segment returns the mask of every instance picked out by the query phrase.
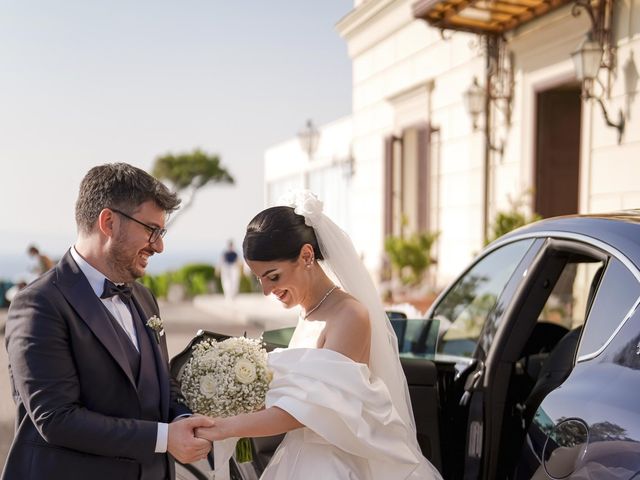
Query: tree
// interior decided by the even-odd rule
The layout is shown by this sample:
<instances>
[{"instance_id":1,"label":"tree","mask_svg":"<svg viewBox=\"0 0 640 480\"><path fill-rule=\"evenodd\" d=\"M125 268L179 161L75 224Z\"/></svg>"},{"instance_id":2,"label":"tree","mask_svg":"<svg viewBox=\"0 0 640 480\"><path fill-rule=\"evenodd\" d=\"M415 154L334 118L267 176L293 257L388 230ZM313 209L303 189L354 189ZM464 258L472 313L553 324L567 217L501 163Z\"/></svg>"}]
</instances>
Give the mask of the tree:
<instances>
[{"instance_id":1,"label":"tree","mask_svg":"<svg viewBox=\"0 0 640 480\"><path fill-rule=\"evenodd\" d=\"M222 166L218 155L209 155L198 148L193 151L174 155L170 153L156 158L152 168L152 175L159 179L170 183L183 200L182 207L172 218L174 222L178 213L182 213L192 205L197 191L209 183L218 183L235 184L234 179L226 168Z\"/></svg>"}]
</instances>

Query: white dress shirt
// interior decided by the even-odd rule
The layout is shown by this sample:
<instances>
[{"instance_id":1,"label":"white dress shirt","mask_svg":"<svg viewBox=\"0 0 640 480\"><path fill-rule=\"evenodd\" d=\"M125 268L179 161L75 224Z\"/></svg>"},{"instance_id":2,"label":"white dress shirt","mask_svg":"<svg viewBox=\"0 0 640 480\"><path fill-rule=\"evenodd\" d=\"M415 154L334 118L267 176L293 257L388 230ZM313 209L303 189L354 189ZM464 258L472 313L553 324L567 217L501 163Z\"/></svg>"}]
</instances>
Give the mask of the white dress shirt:
<instances>
[{"instance_id":1,"label":"white dress shirt","mask_svg":"<svg viewBox=\"0 0 640 480\"><path fill-rule=\"evenodd\" d=\"M128 335L136 349L139 351L137 335L135 330L131 313L129 309L119 297L116 295L110 298L100 299L105 306ZM74 246L70 250L71 255L80 269L87 279L92 289L98 298L102 295L104 287L104 282L107 277L84 260L76 250ZM168 433L168 424L160 422L158 422L157 438L155 449L155 453L163 453L167 451Z\"/></svg>"}]
</instances>

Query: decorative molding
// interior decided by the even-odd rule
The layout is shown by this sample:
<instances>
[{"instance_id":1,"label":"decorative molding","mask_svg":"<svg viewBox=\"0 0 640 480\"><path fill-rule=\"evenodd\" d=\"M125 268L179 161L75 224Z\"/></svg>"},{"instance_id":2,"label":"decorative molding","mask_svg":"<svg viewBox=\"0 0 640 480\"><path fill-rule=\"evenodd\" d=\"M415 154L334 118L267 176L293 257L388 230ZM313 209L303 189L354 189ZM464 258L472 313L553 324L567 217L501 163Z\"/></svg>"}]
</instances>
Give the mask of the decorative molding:
<instances>
[{"instance_id":1,"label":"decorative molding","mask_svg":"<svg viewBox=\"0 0 640 480\"><path fill-rule=\"evenodd\" d=\"M412 86L398 92L386 98L391 104L395 104L402 103L406 101L421 95L429 95L433 90L435 86L435 83L433 79L431 79Z\"/></svg>"},{"instance_id":2,"label":"decorative molding","mask_svg":"<svg viewBox=\"0 0 640 480\"><path fill-rule=\"evenodd\" d=\"M368 26L369 22L373 19L388 7L396 2L393 0L370 0L363 3L345 16L336 25L336 30L340 36L347 40L352 36L363 28Z\"/></svg>"}]
</instances>

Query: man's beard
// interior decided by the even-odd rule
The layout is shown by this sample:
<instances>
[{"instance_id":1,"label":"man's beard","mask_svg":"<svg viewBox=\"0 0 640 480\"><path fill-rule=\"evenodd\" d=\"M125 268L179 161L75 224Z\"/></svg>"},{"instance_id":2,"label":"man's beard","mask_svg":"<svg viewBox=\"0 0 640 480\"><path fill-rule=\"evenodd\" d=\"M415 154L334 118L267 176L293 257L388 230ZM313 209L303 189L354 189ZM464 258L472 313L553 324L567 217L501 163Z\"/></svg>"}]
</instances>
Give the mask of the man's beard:
<instances>
[{"instance_id":1,"label":"man's beard","mask_svg":"<svg viewBox=\"0 0 640 480\"><path fill-rule=\"evenodd\" d=\"M116 238L110 251L108 260L118 278L113 281L131 282L143 276L145 272L136 268L136 262L135 262L138 252L136 251L132 253L127 247L127 236L123 233L117 238Z\"/></svg>"}]
</instances>

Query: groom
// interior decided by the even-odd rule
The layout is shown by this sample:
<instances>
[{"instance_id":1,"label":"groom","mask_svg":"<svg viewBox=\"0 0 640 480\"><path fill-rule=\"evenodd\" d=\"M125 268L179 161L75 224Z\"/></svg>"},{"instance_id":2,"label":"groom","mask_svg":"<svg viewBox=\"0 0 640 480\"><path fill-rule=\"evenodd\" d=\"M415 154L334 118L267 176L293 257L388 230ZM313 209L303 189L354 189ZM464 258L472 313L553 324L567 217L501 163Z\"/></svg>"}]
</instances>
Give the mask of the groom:
<instances>
[{"instance_id":1,"label":"groom","mask_svg":"<svg viewBox=\"0 0 640 480\"><path fill-rule=\"evenodd\" d=\"M210 442L194 437L194 429L209 423L206 417L192 417L170 421L189 412L178 401L179 392L170 381L167 365L166 341L159 317L158 305L152 293L134 280L144 275L149 257L163 251L166 216L178 208L180 200L161 183L142 170L122 163L93 167L82 180L75 212L78 234L75 244L55 267L21 291L12 302L6 325L6 343L9 359L9 370L17 412L15 436L2 474L2 480L52 479L131 480L174 479L174 466L170 456L186 463L205 457L211 447Z\"/></svg>"}]
</instances>

